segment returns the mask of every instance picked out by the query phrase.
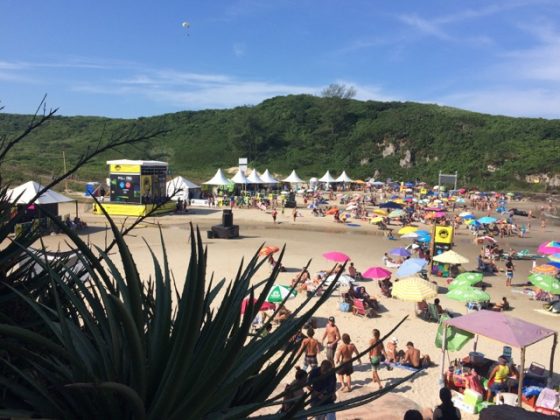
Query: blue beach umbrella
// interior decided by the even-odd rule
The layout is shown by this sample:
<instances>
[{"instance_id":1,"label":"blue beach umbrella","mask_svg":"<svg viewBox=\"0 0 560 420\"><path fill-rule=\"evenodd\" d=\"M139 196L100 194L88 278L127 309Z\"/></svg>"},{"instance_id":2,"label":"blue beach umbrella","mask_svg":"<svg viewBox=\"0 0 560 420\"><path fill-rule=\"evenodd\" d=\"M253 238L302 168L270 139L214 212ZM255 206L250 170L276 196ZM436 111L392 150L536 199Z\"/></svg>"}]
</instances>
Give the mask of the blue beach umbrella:
<instances>
[{"instance_id":1,"label":"blue beach umbrella","mask_svg":"<svg viewBox=\"0 0 560 420\"><path fill-rule=\"evenodd\" d=\"M461 217L466 220L475 219L475 216L473 214L469 214Z\"/></svg>"},{"instance_id":2,"label":"blue beach umbrella","mask_svg":"<svg viewBox=\"0 0 560 420\"><path fill-rule=\"evenodd\" d=\"M415 240L422 243L426 243L431 241L431 235L421 235Z\"/></svg>"},{"instance_id":3,"label":"blue beach umbrella","mask_svg":"<svg viewBox=\"0 0 560 420\"><path fill-rule=\"evenodd\" d=\"M423 269L427 263L426 259L416 258L412 258L405 261L399 268L395 274L400 278L408 277L413 275L417 273Z\"/></svg>"},{"instance_id":4,"label":"blue beach umbrella","mask_svg":"<svg viewBox=\"0 0 560 420\"><path fill-rule=\"evenodd\" d=\"M407 257L411 255L409 251L404 248L400 247L401 248L396 248L391 250L389 253L392 255L403 257Z\"/></svg>"},{"instance_id":5,"label":"blue beach umbrella","mask_svg":"<svg viewBox=\"0 0 560 420\"><path fill-rule=\"evenodd\" d=\"M429 234L431 233L426 230L416 230L415 233L420 236L431 235Z\"/></svg>"},{"instance_id":6,"label":"blue beach umbrella","mask_svg":"<svg viewBox=\"0 0 560 420\"><path fill-rule=\"evenodd\" d=\"M482 224L491 224L496 222L497 220L498 219L489 216L485 216L478 219L478 222Z\"/></svg>"}]
</instances>

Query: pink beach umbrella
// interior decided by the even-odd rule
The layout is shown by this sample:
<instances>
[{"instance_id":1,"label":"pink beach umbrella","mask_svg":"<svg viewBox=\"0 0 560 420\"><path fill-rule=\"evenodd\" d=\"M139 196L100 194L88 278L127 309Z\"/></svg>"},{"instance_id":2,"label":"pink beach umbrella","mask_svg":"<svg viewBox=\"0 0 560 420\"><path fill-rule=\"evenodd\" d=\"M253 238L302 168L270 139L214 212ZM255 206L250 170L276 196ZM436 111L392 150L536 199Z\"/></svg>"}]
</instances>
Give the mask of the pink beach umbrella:
<instances>
[{"instance_id":1,"label":"pink beach umbrella","mask_svg":"<svg viewBox=\"0 0 560 420\"><path fill-rule=\"evenodd\" d=\"M366 271L362 273L362 277L370 279L384 279L391 276L392 274L391 272L381 267L371 267L366 270Z\"/></svg>"},{"instance_id":2,"label":"pink beach umbrella","mask_svg":"<svg viewBox=\"0 0 560 420\"><path fill-rule=\"evenodd\" d=\"M331 251L323 254L324 258L330 261L339 262L345 262L351 259L350 258L350 257L345 254L341 252L335 251Z\"/></svg>"},{"instance_id":3,"label":"pink beach umbrella","mask_svg":"<svg viewBox=\"0 0 560 420\"><path fill-rule=\"evenodd\" d=\"M445 217L445 213L440 211L439 211L435 213L434 216L434 217L438 218Z\"/></svg>"},{"instance_id":4,"label":"pink beach umbrella","mask_svg":"<svg viewBox=\"0 0 560 420\"><path fill-rule=\"evenodd\" d=\"M538 253L546 255L548 255L560 253L560 242L556 241L549 241L551 242L546 242L541 244L538 248Z\"/></svg>"},{"instance_id":5,"label":"pink beach umbrella","mask_svg":"<svg viewBox=\"0 0 560 420\"><path fill-rule=\"evenodd\" d=\"M259 307L259 311L264 311L277 309L275 304L270 302L264 301L260 308ZM242 301L241 310L241 314L244 314L249 304L249 298L247 298ZM256 304L257 300L258 299L253 299L253 303Z\"/></svg>"}]
</instances>

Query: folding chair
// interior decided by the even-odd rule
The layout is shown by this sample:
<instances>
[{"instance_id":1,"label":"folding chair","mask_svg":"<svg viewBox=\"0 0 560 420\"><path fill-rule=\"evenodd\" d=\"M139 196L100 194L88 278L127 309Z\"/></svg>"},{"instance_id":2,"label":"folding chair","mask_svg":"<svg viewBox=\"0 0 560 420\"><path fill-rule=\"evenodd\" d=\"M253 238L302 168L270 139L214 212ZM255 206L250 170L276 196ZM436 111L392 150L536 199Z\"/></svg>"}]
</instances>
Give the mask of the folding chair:
<instances>
[{"instance_id":1,"label":"folding chair","mask_svg":"<svg viewBox=\"0 0 560 420\"><path fill-rule=\"evenodd\" d=\"M373 317L377 315L373 309L371 308L365 308L364 303L362 300L358 299L353 299L353 302L352 311L354 315L359 316Z\"/></svg>"}]
</instances>

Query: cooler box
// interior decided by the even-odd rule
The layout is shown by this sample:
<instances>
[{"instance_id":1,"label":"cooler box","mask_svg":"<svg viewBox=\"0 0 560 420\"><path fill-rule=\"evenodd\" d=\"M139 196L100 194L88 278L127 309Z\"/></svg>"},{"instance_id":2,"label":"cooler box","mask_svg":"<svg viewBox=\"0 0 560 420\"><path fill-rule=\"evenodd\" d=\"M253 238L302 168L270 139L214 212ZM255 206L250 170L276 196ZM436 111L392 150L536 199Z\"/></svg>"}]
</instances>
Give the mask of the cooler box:
<instances>
[{"instance_id":1,"label":"cooler box","mask_svg":"<svg viewBox=\"0 0 560 420\"><path fill-rule=\"evenodd\" d=\"M466 389L463 396L463 400L466 404L476 406L480 401L481 403L483 399L481 394L475 391L470 389Z\"/></svg>"}]
</instances>

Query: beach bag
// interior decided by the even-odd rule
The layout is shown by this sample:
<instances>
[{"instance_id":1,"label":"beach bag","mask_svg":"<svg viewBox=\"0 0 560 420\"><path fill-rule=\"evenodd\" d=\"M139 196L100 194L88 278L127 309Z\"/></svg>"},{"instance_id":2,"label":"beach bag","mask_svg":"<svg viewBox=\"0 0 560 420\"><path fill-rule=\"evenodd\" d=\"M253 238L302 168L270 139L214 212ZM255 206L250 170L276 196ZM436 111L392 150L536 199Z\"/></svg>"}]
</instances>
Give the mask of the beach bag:
<instances>
[{"instance_id":1,"label":"beach bag","mask_svg":"<svg viewBox=\"0 0 560 420\"><path fill-rule=\"evenodd\" d=\"M339 305L339 310L342 312L350 312L350 304L347 302L340 302Z\"/></svg>"}]
</instances>

